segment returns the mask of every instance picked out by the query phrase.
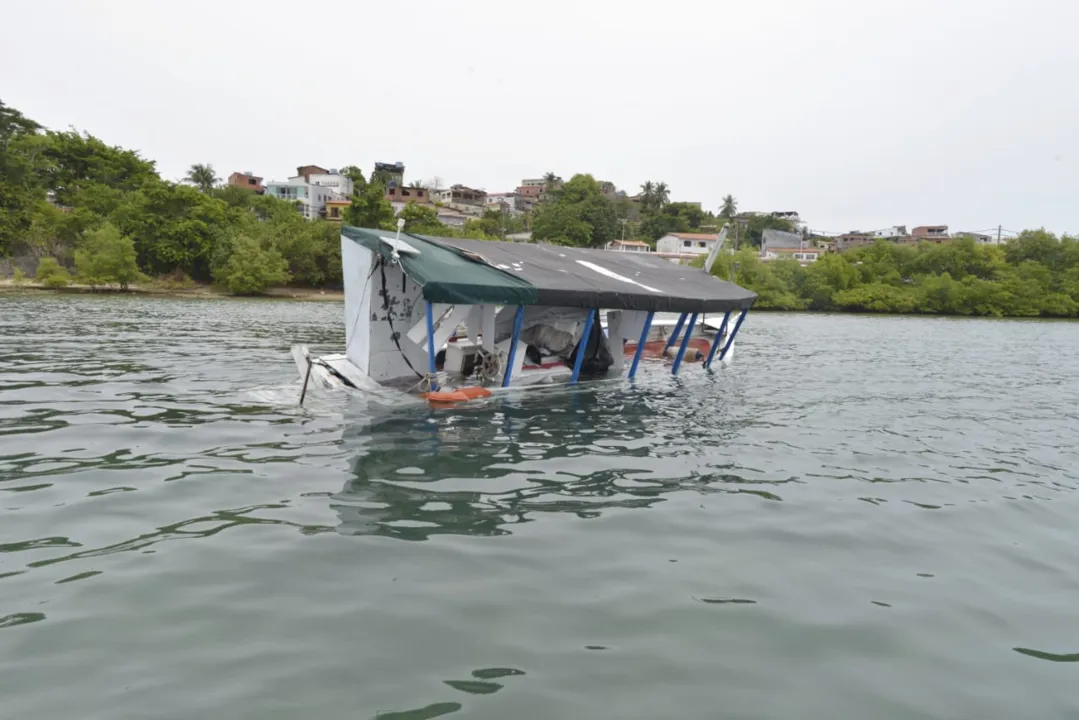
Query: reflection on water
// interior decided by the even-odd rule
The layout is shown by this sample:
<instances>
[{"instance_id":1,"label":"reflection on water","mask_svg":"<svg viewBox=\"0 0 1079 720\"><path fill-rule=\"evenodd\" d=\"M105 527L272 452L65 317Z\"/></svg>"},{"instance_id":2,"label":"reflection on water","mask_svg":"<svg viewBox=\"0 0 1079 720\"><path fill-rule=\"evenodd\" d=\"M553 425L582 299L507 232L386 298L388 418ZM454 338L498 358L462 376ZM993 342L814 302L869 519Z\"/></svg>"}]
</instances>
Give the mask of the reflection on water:
<instances>
[{"instance_id":1,"label":"reflection on water","mask_svg":"<svg viewBox=\"0 0 1079 720\"><path fill-rule=\"evenodd\" d=\"M340 305L90 297L0 298L0 718L72 717L111 720L118 717L650 718L783 717L1076 717L1079 706L1066 671L1074 655L1075 542L1079 345L1073 324L755 314L742 332L737 363L711 374L690 366L674 379L661 363L648 364L638 379L517 393L458 408L389 407L332 393L312 393L302 409L289 347L300 341L322 352L341 349Z\"/></svg>"},{"instance_id":2,"label":"reflection on water","mask_svg":"<svg viewBox=\"0 0 1079 720\"><path fill-rule=\"evenodd\" d=\"M516 398L493 401L480 408L412 409L344 429L343 446L358 449L351 464L352 476L332 501L344 534L377 534L407 540L424 540L443 533L488 536L510 533L513 525L532 521L544 513L570 513L581 518L596 518L609 509L646 508L663 501L666 494L688 491L699 492L753 493L765 499L780 500L778 493L762 488L784 484L790 480L748 480L728 471L733 462L688 469L679 459L701 445L736 436L748 423L725 412L725 404L687 413L665 393L647 387L612 386L522 394ZM657 435L670 441L657 443Z\"/></svg>"}]
</instances>

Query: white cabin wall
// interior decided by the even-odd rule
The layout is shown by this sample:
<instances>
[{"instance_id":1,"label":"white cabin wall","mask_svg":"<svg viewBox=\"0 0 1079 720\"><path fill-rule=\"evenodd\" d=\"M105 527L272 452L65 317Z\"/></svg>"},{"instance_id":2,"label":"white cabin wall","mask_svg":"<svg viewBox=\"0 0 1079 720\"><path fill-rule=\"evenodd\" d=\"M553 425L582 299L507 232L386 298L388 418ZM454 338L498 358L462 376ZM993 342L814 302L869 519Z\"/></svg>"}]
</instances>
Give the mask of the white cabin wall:
<instances>
[{"instance_id":1,"label":"white cabin wall","mask_svg":"<svg viewBox=\"0 0 1079 720\"><path fill-rule=\"evenodd\" d=\"M418 372L426 374L428 365L426 351L407 339L407 332L426 313L420 286L405 277L400 267L390 264L384 268L390 310L385 310L382 289L382 272L376 267L372 273L373 252L346 237L342 237L342 260L345 295L346 355L350 362L375 381L382 382L416 377L405 361L393 340L388 318L392 319L394 329L401 334L400 345Z\"/></svg>"},{"instance_id":2,"label":"white cabin wall","mask_svg":"<svg viewBox=\"0 0 1079 720\"><path fill-rule=\"evenodd\" d=\"M388 309L384 309L381 274L377 269L371 283L370 299L373 309L370 322L370 339L371 345L368 375L379 382L405 378L419 378L409 367L401 353L406 355L418 373L428 372L428 360L425 343L422 347L408 340L407 332L425 316L425 304L422 298L422 288L406 276L398 266L390 265L385 268ZM399 341L401 349L393 342L393 331L400 333Z\"/></svg>"},{"instance_id":3,"label":"white cabin wall","mask_svg":"<svg viewBox=\"0 0 1079 720\"><path fill-rule=\"evenodd\" d=\"M345 301L346 357L364 373L369 373L369 364L370 304L371 294L370 289L375 280L373 276L368 280L374 255L371 251L342 235L341 242L343 277ZM366 293L364 289L365 282L368 287Z\"/></svg>"}]
</instances>

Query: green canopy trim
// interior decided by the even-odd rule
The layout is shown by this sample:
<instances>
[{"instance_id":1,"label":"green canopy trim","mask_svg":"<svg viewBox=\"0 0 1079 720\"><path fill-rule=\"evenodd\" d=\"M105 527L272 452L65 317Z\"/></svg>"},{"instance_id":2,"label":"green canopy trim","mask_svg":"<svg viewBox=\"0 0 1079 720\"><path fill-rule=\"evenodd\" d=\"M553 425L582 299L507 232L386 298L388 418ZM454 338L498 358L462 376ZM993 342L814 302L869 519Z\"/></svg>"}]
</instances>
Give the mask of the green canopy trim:
<instances>
[{"instance_id":1,"label":"green canopy trim","mask_svg":"<svg viewBox=\"0 0 1079 720\"><path fill-rule=\"evenodd\" d=\"M481 304L534 305L537 301L537 290L532 284L507 272L414 235L402 233L400 239L417 250L419 254L399 253L401 267L407 276L421 286L424 299L435 303L476 305ZM342 226L342 235L388 260L393 254L393 248L383 240L394 241L396 232Z\"/></svg>"}]
</instances>

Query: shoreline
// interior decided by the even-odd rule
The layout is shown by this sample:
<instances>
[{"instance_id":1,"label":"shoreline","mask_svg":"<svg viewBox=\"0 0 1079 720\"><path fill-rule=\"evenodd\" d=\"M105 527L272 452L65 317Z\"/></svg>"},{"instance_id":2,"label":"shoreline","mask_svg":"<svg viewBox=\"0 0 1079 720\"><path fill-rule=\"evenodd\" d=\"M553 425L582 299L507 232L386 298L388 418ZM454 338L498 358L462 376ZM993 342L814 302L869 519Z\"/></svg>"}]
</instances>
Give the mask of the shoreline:
<instances>
[{"instance_id":1,"label":"shoreline","mask_svg":"<svg viewBox=\"0 0 1079 720\"><path fill-rule=\"evenodd\" d=\"M315 288L270 288L262 295L246 296L234 295L209 285L200 284L185 288L150 287L133 285L126 290L112 287L104 287L92 288L86 285L74 284L59 288L48 288L41 284L29 280L17 285L10 279L0 279L0 295L25 294L82 295L117 295L198 299L259 300L291 300L309 302L344 302L344 294L342 290L326 290Z\"/></svg>"},{"instance_id":2,"label":"shoreline","mask_svg":"<svg viewBox=\"0 0 1079 720\"><path fill-rule=\"evenodd\" d=\"M315 288L272 288L262 295L246 296L233 295L210 285L199 285L189 288L152 288L133 286L126 290L115 288L92 288L84 285L74 284L61 288L49 288L30 281L16 286L11 279L0 279L0 297L15 295L109 295L181 299L228 300L283 300L303 302L344 302L344 292L340 290L323 290ZM838 315L889 317L954 318L1041 321L1075 321L1077 318L1042 316L1012 316L922 313L915 312L903 313L877 312L853 310L801 310L753 307L753 313L765 313L794 314L811 316Z\"/></svg>"}]
</instances>

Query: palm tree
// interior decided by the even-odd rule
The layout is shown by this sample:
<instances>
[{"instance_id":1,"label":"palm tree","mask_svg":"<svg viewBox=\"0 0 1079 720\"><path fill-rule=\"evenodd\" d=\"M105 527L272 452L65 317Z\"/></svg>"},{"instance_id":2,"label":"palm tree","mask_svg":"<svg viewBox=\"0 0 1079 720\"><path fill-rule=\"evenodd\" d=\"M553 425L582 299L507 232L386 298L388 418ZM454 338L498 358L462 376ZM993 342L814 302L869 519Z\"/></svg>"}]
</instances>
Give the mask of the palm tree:
<instances>
[{"instance_id":1,"label":"palm tree","mask_svg":"<svg viewBox=\"0 0 1079 720\"><path fill-rule=\"evenodd\" d=\"M408 187L415 189L421 189L425 188L423 182L419 180L414 180L409 183Z\"/></svg>"},{"instance_id":2,"label":"palm tree","mask_svg":"<svg viewBox=\"0 0 1079 720\"><path fill-rule=\"evenodd\" d=\"M737 213L737 202L733 195L729 194L722 199L722 205L720 211L720 217L726 219L729 223Z\"/></svg>"},{"instance_id":3,"label":"palm tree","mask_svg":"<svg viewBox=\"0 0 1079 720\"><path fill-rule=\"evenodd\" d=\"M208 192L216 185L221 182L221 178L216 176L212 165L206 164L193 164L184 179L184 181L197 187L203 192Z\"/></svg>"},{"instance_id":4,"label":"palm tree","mask_svg":"<svg viewBox=\"0 0 1079 720\"><path fill-rule=\"evenodd\" d=\"M640 201L645 209L649 209L655 200L655 185L651 181L647 181L641 185Z\"/></svg>"},{"instance_id":5,"label":"palm tree","mask_svg":"<svg viewBox=\"0 0 1079 720\"><path fill-rule=\"evenodd\" d=\"M669 203L669 189L665 182L660 182L655 185L655 197L656 205L660 208Z\"/></svg>"}]
</instances>

